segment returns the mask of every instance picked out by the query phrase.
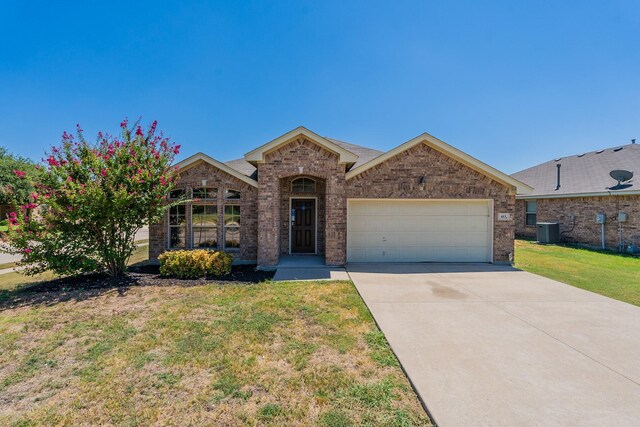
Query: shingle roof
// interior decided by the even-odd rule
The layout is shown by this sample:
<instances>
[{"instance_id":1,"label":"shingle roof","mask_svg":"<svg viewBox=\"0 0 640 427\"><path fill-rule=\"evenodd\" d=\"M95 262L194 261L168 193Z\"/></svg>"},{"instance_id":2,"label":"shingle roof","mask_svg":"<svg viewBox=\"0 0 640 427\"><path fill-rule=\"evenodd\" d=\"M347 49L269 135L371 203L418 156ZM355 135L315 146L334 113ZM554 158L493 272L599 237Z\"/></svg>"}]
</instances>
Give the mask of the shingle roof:
<instances>
[{"instance_id":1,"label":"shingle roof","mask_svg":"<svg viewBox=\"0 0 640 427\"><path fill-rule=\"evenodd\" d=\"M373 149L325 137L328 140L357 155L358 155L358 161L351 167L354 168L371 160L383 154L383 152L378 150ZM241 173L254 179L257 179L257 170L251 163L246 162L244 158L224 162L225 164Z\"/></svg>"},{"instance_id":2,"label":"shingle roof","mask_svg":"<svg viewBox=\"0 0 640 427\"><path fill-rule=\"evenodd\" d=\"M543 196L550 197L556 196L560 197L575 194L603 193L608 191L618 183L608 175L613 170L620 169L640 173L640 144L630 144L621 146L555 159L513 174L512 177L533 187L534 191L525 197ZM630 186L620 190L610 190L616 193L635 192L640 191L640 184L636 183L640 177L635 176L627 182ZM561 164L560 188L556 191L558 164Z\"/></svg>"}]
</instances>

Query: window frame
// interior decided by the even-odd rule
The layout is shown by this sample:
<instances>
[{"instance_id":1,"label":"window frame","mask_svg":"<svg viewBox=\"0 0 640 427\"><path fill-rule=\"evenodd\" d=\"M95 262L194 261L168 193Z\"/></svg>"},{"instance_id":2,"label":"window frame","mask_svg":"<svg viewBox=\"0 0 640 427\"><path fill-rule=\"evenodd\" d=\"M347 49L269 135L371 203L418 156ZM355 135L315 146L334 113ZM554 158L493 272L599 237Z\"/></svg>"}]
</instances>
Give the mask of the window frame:
<instances>
[{"instance_id":1,"label":"window frame","mask_svg":"<svg viewBox=\"0 0 640 427\"><path fill-rule=\"evenodd\" d=\"M217 204L209 203L193 203L190 205L191 213L190 229L191 233L191 249L217 249L220 247L219 236L219 215L218 208ZM205 211L204 215L206 215L206 208L211 207L215 209L215 215L216 221L215 226L209 226L199 225L194 222L194 207L204 207ZM196 246L195 237L196 229L211 229L215 230L215 246Z\"/></svg>"},{"instance_id":2,"label":"window frame","mask_svg":"<svg viewBox=\"0 0 640 427\"><path fill-rule=\"evenodd\" d=\"M525 210L524 208L525 214L525 226L530 227L535 227L537 223L537 200L525 200ZM530 224L529 218L533 216L533 222L534 223ZM530 208L530 203L534 204L534 208L532 211Z\"/></svg>"},{"instance_id":3,"label":"window frame","mask_svg":"<svg viewBox=\"0 0 640 427\"><path fill-rule=\"evenodd\" d=\"M239 251L241 248L240 236L242 227L241 226L241 221L242 213L240 204L234 204L230 203L224 205L223 216L223 225L224 229L223 238L223 246L224 250L231 251ZM237 225L228 226L226 222L227 208L233 208L237 207L238 211L237 216ZM229 247L227 244L227 234L229 229L236 229L238 234L238 245Z\"/></svg>"},{"instance_id":4,"label":"window frame","mask_svg":"<svg viewBox=\"0 0 640 427\"><path fill-rule=\"evenodd\" d=\"M192 191L192 199L199 199L194 203L216 201L218 198L218 194L219 190L218 187L210 186L202 186L200 187L193 187L191 191ZM205 197L196 197L196 190L204 190ZM216 195L213 197L209 197L209 190L213 190L211 192Z\"/></svg>"},{"instance_id":5,"label":"window frame","mask_svg":"<svg viewBox=\"0 0 640 427\"><path fill-rule=\"evenodd\" d=\"M167 249L172 250L188 249L187 241L188 225L187 205L182 203L170 207L168 211L167 226L168 224L167 244ZM184 242L182 246L172 246L172 229L179 229L184 228ZM176 214L178 218L182 215L184 223L179 224L171 224L172 210L175 209L179 209L182 208L185 210L181 215L178 211Z\"/></svg>"},{"instance_id":6,"label":"window frame","mask_svg":"<svg viewBox=\"0 0 640 427\"><path fill-rule=\"evenodd\" d=\"M308 177L299 177L291 180L291 193L300 194L315 194L317 191L317 182L315 179ZM302 181L302 190L298 190L294 189L294 187L298 181ZM305 189L309 182L313 183L312 184L312 190Z\"/></svg>"}]
</instances>

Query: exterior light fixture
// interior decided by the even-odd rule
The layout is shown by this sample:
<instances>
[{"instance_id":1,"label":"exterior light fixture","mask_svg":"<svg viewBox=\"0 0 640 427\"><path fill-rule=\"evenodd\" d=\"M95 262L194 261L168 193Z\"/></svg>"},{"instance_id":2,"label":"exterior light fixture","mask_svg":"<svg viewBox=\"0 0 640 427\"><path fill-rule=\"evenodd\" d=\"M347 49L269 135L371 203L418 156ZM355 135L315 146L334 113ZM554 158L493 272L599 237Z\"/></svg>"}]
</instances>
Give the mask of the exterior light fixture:
<instances>
[{"instance_id":1,"label":"exterior light fixture","mask_svg":"<svg viewBox=\"0 0 640 427\"><path fill-rule=\"evenodd\" d=\"M426 177L427 176L423 175L418 179L418 182L420 190L424 190L426 185Z\"/></svg>"},{"instance_id":2,"label":"exterior light fixture","mask_svg":"<svg viewBox=\"0 0 640 427\"><path fill-rule=\"evenodd\" d=\"M203 187L207 185L207 180L205 179L201 181Z\"/></svg>"}]
</instances>

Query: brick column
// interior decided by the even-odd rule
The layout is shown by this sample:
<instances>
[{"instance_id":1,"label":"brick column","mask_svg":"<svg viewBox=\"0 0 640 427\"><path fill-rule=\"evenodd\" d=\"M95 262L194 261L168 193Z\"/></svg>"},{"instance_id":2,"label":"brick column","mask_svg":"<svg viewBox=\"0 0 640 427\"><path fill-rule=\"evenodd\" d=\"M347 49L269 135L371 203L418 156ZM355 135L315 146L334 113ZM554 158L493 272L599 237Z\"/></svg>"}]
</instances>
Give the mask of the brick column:
<instances>
[{"instance_id":1,"label":"brick column","mask_svg":"<svg viewBox=\"0 0 640 427\"><path fill-rule=\"evenodd\" d=\"M339 173L331 174L326 178L326 214L325 237L325 261L327 265L344 265L346 262L346 203L345 176L344 165L342 165L342 169Z\"/></svg>"},{"instance_id":2,"label":"brick column","mask_svg":"<svg viewBox=\"0 0 640 427\"><path fill-rule=\"evenodd\" d=\"M258 267L262 269L269 269L278 264L280 249L280 181L275 174L271 167L263 164L258 164L258 171L259 180L258 197L258 254L257 259Z\"/></svg>"}]
</instances>

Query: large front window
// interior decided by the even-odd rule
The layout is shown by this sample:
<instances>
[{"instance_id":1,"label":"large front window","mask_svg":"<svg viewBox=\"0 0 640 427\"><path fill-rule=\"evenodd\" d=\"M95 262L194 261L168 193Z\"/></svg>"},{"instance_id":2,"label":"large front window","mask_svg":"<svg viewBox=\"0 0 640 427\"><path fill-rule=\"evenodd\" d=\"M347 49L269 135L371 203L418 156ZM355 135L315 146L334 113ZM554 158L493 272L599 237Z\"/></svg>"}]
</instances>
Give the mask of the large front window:
<instances>
[{"instance_id":1,"label":"large front window","mask_svg":"<svg viewBox=\"0 0 640 427\"><path fill-rule=\"evenodd\" d=\"M217 248L218 244L217 231L218 233L218 215L217 206L213 205L192 205L192 240L194 248Z\"/></svg>"},{"instance_id":2,"label":"large front window","mask_svg":"<svg viewBox=\"0 0 640 427\"><path fill-rule=\"evenodd\" d=\"M178 248L182 249L186 247L186 206L181 204L181 205L172 206L169 211L169 248Z\"/></svg>"},{"instance_id":3,"label":"large front window","mask_svg":"<svg viewBox=\"0 0 640 427\"><path fill-rule=\"evenodd\" d=\"M225 225L225 248L230 249L236 249L240 247L240 205L226 205L224 217Z\"/></svg>"},{"instance_id":4,"label":"large front window","mask_svg":"<svg viewBox=\"0 0 640 427\"><path fill-rule=\"evenodd\" d=\"M537 221L537 203L534 199L534 201L526 201L525 204L526 204L525 209L525 217L526 225L529 226L535 226Z\"/></svg>"}]
</instances>

